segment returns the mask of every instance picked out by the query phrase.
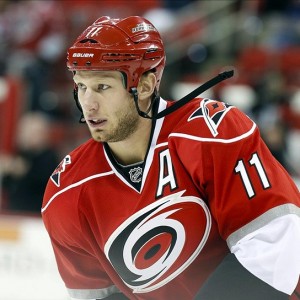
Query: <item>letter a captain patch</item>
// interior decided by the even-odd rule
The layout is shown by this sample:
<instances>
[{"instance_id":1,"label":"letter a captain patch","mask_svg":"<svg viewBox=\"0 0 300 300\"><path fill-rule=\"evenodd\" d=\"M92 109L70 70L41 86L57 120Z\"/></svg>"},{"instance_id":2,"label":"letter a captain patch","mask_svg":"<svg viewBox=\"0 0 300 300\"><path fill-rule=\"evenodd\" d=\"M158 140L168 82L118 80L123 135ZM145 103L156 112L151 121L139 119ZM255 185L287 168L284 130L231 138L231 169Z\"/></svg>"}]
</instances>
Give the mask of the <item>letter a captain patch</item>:
<instances>
[{"instance_id":1,"label":"letter a captain patch","mask_svg":"<svg viewBox=\"0 0 300 300\"><path fill-rule=\"evenodd\" d=\"M205 121L209 129L214 137L218 135L218 131L217 129L225 115L233 106L230 105L223 102L217 101L216 100L204 99L204 100L200 102L200 107L193 112L188 119L188 121L191 121L196 118L204 118Z\"/></svg>"}]
</instances>

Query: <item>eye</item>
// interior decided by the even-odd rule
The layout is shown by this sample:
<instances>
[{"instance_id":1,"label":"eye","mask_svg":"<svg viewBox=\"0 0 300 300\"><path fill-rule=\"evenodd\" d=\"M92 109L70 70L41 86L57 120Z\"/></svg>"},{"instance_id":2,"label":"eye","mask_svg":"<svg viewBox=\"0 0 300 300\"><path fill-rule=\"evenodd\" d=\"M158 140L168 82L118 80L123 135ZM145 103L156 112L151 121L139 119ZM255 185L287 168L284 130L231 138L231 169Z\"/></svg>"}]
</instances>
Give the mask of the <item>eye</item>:
<instances>
[{"instance_id":1,"label":"eye","mask_svg":"<svg viewBox=\"0 0 300 300\"><path fill-rule=\"evenodd\" d=\"M86 86L84 84L80 83L78 83L77 86L79 90L85 90L86 88Z\"/></svg>"},{"instance_id":2,"label":"eye","mask_svg":"<svg viewBox=\"0 0 300 300\"><path fill-rule=\"evenodd\" d=\"M109 88L109 86L105 84L99 84L98 86L98 90L105 90Z\"/></svg>"}]
</instances>

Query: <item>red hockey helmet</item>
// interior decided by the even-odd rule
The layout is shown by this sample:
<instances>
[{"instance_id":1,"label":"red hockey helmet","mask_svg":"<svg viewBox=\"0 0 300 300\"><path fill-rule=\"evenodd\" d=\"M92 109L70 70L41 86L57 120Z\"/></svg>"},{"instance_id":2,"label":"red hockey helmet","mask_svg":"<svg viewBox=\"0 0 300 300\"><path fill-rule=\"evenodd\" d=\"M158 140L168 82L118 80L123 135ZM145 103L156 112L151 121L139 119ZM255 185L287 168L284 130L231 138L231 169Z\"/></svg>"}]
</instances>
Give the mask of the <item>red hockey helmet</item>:
<instances>
[{"instance_id":1,"label":"red hockey helmet","mask_svg":"<svg viewBox=\"0 0 300 300\"><path fill-rule=\"evenodd\" d=\"M155 72L157 79L157 91L159 86L165 64L165 53L163 43L159 33L153 25L147 20L141 17L136 16L133 16L122 19L112 19L109 17L102 17L98 19L82 33L68 51L67 68L72 71L87 70L116 70L126 74L127 91L131 91L131 87L137 87L140 78L143 73L150 70Z\"/></svg>"}]
</instances>

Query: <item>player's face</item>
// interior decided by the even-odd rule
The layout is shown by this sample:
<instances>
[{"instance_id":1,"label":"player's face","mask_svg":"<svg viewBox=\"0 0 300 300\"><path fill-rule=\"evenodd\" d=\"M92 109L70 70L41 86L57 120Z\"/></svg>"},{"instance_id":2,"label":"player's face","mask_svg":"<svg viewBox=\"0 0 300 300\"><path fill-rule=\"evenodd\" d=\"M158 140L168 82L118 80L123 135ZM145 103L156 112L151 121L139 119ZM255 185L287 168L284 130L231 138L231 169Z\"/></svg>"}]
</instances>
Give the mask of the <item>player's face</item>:
<instances>
[{"instance_id":1,"label":"player's face","mask_svg":"<svg viewBox=\"0 0 300 300\"><path fill-rule=\"evenodd\" d=\"M140 119L135 107L131 94L124 88L123 79L121 73L117 71L78 71L74 76L74 81L78 87L78 95L85 119L92 136L96 141L103 142L114 142L123 141L134 133L138 127L139 119Z\"/></svg>"}]
</instances>

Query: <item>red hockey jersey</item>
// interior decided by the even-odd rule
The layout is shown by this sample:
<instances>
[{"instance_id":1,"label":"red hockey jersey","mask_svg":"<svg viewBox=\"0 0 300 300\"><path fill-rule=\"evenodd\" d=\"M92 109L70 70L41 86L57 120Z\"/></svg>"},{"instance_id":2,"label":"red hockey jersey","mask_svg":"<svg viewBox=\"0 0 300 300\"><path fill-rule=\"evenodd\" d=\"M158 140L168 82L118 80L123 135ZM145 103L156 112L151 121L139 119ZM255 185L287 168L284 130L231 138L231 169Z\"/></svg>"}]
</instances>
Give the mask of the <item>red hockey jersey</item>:
<instances>
[{"instance_id":1,"label":"red hockey jersey","mask_svg":"<svg viewBox=\"0 0 300 300\"><path fill-rule=\"evenodd\" d=\"M276 218L289 214L299 215L299 191L285 170L273 157L260 137L259 130L254 122L236 108L225 103L208 99L196 99L164 118L155 120L147 154L143 162L128 166L121 166L114 159L107 146L91 139L67 155L51 176L45 193L42 211L43 220L51 238L59 270L72 299L101 299L119 290L131 299L173 299L193 299L205 279L213 272L232 246L252 230L257 230ZM172 104L160 99L159 111Z\"/></svg>"}]
</instances>

